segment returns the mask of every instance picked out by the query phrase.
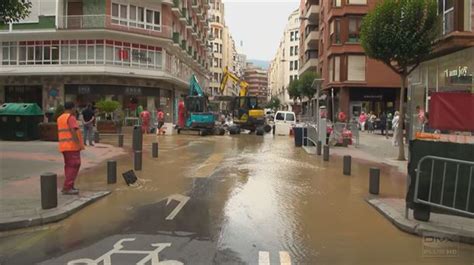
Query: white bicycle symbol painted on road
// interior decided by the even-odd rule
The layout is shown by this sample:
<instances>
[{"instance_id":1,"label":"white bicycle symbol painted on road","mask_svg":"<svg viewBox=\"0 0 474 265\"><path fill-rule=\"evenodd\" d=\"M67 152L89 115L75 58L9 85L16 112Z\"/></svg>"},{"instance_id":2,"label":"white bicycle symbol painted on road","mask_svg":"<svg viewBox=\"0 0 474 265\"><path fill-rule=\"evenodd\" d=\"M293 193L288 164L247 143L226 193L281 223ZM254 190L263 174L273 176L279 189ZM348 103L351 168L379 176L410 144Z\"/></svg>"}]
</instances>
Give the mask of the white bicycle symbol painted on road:
<instances>
[{"instance_id":1,"label":"white bicycle symbol painted on road","mask_svg":"<svg viewBox=\"0 0 474 265\"><path fill-rule=\"evenodd\" d=\"M105 265L112 265L111 258L112 254L143 254L147 256L135 264L140 265L150 264L153 265L185 265L181 262L175 260L159 261L159 252L166 248L171 246L171 243L155 243L150 245L157 248L151 251L131 250L123 250L122 242L128 242L135 241L135 238L125 238L118 241L114 244L112 249L100 257L94 260L92 259L84 258L70 261L66 264L71 265L99 265L99 263Z\"/></svg>"}]
</instances>

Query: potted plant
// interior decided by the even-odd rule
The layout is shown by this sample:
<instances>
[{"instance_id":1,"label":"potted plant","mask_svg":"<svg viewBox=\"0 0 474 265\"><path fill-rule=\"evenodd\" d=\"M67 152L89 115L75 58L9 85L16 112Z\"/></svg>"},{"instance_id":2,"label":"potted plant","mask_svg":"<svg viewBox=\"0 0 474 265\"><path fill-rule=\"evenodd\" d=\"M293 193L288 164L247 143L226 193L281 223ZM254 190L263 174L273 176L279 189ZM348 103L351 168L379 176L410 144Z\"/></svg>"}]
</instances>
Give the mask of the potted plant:
<instances>
[{"instance_id":1,"label":"potted plant","mask_svg":"<svg viewBox=\"0 0 474 265\"><path fill-rule=\"evenodd\" d=\"M103 119L97 119L97 129L99 133L115 133L117 132L117 128L116 124L112 118L112 114L119 108L120 108L120 104L118 101L110 100L102 100L98 102L97 101L96 106L100 112L99 116L105 118Z\"/></svg>"},{"instance_id":2,"label":"potted plant","mask_svg":"<svg viewBox=\"0 0 474 265\"><path fill-rule=\"evenodd\" d=\"M45 141L58 141L57 120L64 112L64 106L60 104L55 108L49 110L46 115L48 118L48 122L43 122L38 125L39 127L39 132L40 140Z\"/></svg>"}]
</instances>

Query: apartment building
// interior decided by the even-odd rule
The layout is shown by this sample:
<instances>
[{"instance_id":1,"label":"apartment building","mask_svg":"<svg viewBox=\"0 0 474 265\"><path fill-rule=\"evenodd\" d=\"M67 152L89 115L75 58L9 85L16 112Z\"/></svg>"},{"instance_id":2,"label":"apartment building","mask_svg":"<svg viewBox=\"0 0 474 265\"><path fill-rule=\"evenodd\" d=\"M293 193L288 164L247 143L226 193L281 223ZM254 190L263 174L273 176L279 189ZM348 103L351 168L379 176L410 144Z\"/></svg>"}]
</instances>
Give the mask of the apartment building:
<instances>
[{"instance_id":1,"label":"apartment building","mask_svg":"<svg viewBox=\"0 0 474 265\"><path fill-rule=\"evenodd\" d=\"M248 89L248 96L254 96L258 97L260 105L264 105L268 100L268 71L260 67L256 66L251 63L247 63L244 76L244 80L249 84Z\"/></svg>"},{"instance_id":2,"label":"apartment building","mask_svg":"<svg viewBox=\"0 0 474 265\"><path fill-rule=\"evenodd\" d=\"M461 97L467 95L464 93L474 93L474 0L456 1L438 0L438 9L439 13L442 17L442 31L440 36L429 59L420 64L411 74L408 79L408 86L409 92L408 99L411 112L415 112L414 106L418 106L428 112L432 93L437 92L458 92L457 95Z\"/></svg>"},{"instance_id":3,"label":"apartment building","mask_svg":"<svg viewBox=\"0 0 474 265\"><path fill-rule=\"evenodd\" d=\"M168 120L174 120L177 101L181 94L187 94L190 77L193 73L204 87L208 86L209 67L208 63L209 53L207 45L209 27L208 14L209 0L158 1L116 0L31 0L32 7L30 16L19 23L0 25L0 62L0 101L5 102L36 102L45 110L67 101L74 101L81 105L102 99L113 99L119 101L125 110L132 110L136 105L141 105L150 110L161 108L166 111Z\"/></svg>"},{"instance_id":4,"label":"apartment building","mask_svg":"<svg viewBox=\"0 0 474 265\"><path fill-rule=\"evenodd\" d=\"M318 62L320 35L319 30L320 16L320 0L301 0L300 3L299 14L300 18L299 35L299 76L307 72L317 72L322 75L321 71L318 67L319 60Z\"/></svg>"},{"instance_id":5,"label":"apartment building","mask_svg":"<svg viewBox=\"0 0 474 265\"><path fill-rule=\"evenodd\" d=\"M300 42L299 41L300 19L299 10L294 10L290 15L281 40L275 56L271 62L268 72L269 82L269 96L279 98L282 108L286 110L292 110L293 101L289 97L287 89L290 82L298 78L299 64L299 53L300 49L299 46Z\"/></svg>"},{"instance_id":6,"label":"apartment building","mask_svg":"<svg viewBox=\"0 0 474 265\"><path fill-rule=\"evenodd\" d=\"M392 112L398 108L400 80L397 75L382 63L369 58L365 54L360 44L360 28L362 17L375 7L377 0L336 0L332 1L320 1L320 15L319 32L320 36L319 49L319 68L324 80L323 87L327 95L330 117L334 118L334 114L340 111L347 113L350 118L355 118L363 111L368 112L372 111L377 115L384 111Z\"/></svg>"}]
</instances>

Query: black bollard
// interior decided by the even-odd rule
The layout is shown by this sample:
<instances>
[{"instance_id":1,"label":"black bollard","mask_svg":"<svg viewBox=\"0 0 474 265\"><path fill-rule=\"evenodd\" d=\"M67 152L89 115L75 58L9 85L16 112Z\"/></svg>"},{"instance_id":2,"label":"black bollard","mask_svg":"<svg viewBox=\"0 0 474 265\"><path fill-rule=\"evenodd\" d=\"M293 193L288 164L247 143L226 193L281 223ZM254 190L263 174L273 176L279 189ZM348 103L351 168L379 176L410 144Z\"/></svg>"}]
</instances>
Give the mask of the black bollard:
<instances>
[{"instance_id":1,"label":"black bollard","mask_svg":"<svg viewBox=\"0 0 474 265\"><path fill-rule=\"evenodd\" d=\"M40 176L41 194L41 201L42 209L49 209L57 207L58 202L57 179L57 175L53 173L45 173Z\"/></svg>"},{"instance_id":2,"label":"black bollard","mask_svg":"<svg viewBox=\"0 0 474 265\"><path fill-rule=\"evenodd\" d=\"M94 142L96 143L100 143L100 136L98 131L95 131L94 134Z\"/></svg>"},{"instance_id":3,"label":"black bollard","mask_svg":"<svg viewBox=\"0 0 474 265\"><path fill-rule=\"evenodd\" d=\"M157 158L158 156L158 144L159 143L156 142L152 143L152 156L153 158Z\"/></svg>"},{"instance_id":4,"label":"black bollard","mask_svg":"<svg viewBox=\"0 0 474 265\"><path fill-rule=\"evenodd\" d=\"M317 141L317 155L321 155L322 153L322 145L321 141Z\"/></svg>"},{"instance_id":5,"label":"black bollard","mask_svg":"<svg viewBox=\"0 0 474 265\"><path fill-rule=\"evenodd\" d=\"M134 151L142 151L142 141L143 143L141 127L139 126L134 126L133 132L133 136L132 145Z\"/></svg>"},{"instance_id":6,"label":"black bollard","mask_svg":"<svg viewBox=\"0 0 474 265\"><path fill-rule=\"evenodd\" d=\"M329 161L329 147L328 145L324 145L323 150L323 160L325 161Z\"/></svg>"},{"instance_id":7,"label":"black bollard","mask_svg":"<svg viewBox=\"0 0 474 265\"><path fill-rule=\"evenodd\" d=\"M119 147L123 147L124 137L124 135L123 134L119 134L118 137L118 145Z\"/></svg>"},{"instance_id":8,"label":"black bollard","mask_svg":"<svg viewBox=\"0 0 474 265\"><path fill-rule=\"evenodd\" d=\"M134 152L134 170L138 171L141 170L142 170L142 151L137 151L139 150L135 151Z\"/></svg>"},{"instance_id":9,"label":"black bollard","mask_svg":"<svg viewBox=\"0 0 474 265\"><path fill-rule=\"evenodd\" d=\"M108 161L107 162L107 184L115 184L117 180L116 181L117 175L117 164L115 160L110 160Z\"/></svg>"},{"instance_id":10,"label":"black bollard","mask_svg":"<svg viewBox=\"0 0 474 265\"><path fill-rule=\"evenodd\" d=\"M351 175L351 156L348 155L343 157L343 174L345 175L349 175L347 176Z\"/></svg>"},{"instance_id":11,"label":"black bollard","mask_svg":"<svg viewBox=\"0 0 474 265\"><path fill-rule=\"evenodd\" d=\"M372 194L377 195L379 194L380 178L380 169L378 168L370 168L369 177L369 193Z\"/></svg>"}]
</instances>

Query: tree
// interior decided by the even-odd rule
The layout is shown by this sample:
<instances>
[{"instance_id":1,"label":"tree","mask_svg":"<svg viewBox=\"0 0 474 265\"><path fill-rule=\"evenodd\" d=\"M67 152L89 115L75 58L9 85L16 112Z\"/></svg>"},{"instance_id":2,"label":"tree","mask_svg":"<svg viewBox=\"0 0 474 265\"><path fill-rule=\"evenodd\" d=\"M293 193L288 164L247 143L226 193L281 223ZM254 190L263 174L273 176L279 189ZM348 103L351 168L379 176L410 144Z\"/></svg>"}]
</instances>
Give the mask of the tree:
<instances>
[{"instance_id":1,"label":"tree","mask_svg":"<svg viewBox=\"0 0 474 265\"><path fill-rule=\"evenodd\" d=\"M274 96L272 96L270 100L266 106L266 107L271 109L273 110L277 110L280 106L281 103L279 98Z\"/></svg>"},{"instance_id":2,"label":"tree","mask_svg":"<svg viewBox=\"0 0 474 265\"><path fill-rule=\"evenodd\" d=\"M313 85L314 78L315 79L319 77L317 73L315 72L310 71L303 73L299 78L298 82L299 90L302 97L306 97L310 99L313 97L316 92L316 88Z\"/></svg>"},{"instance_id":3,"label":"tree","mask_svg":"<svg viewBox=\"0 0 474 265\"><path fill-rule=\"evenodd\" d=\"M110 100L102 100L98 102L97 101L96 105L99 110L104 113L106 118L111 116L110 115L117 109L120 108L120 104L118 101Z\"/></svg>"},{"instance_id":4,"label":"tree","mask_svg":"<svg viewBox=\"0 0 474 265\"><path fill-rule=\"evenodd\" d=\"M398 129L399 141L399 151L398 160L405 160L403 137L403 123L405 115L403 104L408 75L431 53L434 43L438 35L440 27L439 18L437 14L437 2L434 0L386 0L380 2L375 9L370 12L364 17L361 27L361 43L367 55L371 58L381 61L400 76L401 81L400 104L400 125Z\"/></svg>"},{"instance_id":5,"label":"tree","mask_svg":"<svg viewBox=\"0 0 474 265\"><path fill-rule=\"evenodd\" d=\"M301 92L299 89L299 80L295 79L290 82L287 89L288 91L289 97L294 100L301 98Z\"/></svg>"},{"instance_id":6,"label":"tree","mask_svg":"<svg viewBox=\"0 0 474 265\"><path fill-rule=\"evenodd\" d=\"M23 19L27 17L30 13L31 4L29 1L11 0L3 0L1 1L0 2L0 24L4 24L12 22L17 22L21 19Z\"/></svg>"}]
</instances>

